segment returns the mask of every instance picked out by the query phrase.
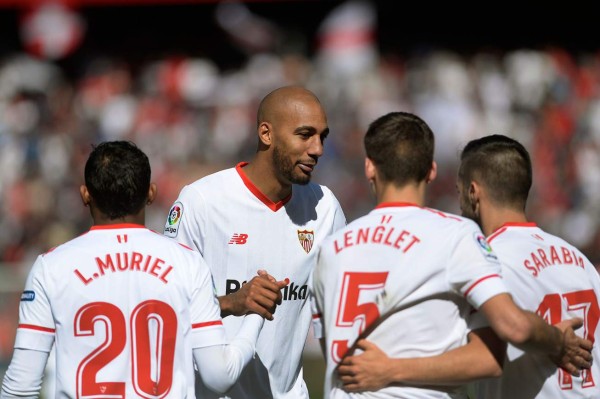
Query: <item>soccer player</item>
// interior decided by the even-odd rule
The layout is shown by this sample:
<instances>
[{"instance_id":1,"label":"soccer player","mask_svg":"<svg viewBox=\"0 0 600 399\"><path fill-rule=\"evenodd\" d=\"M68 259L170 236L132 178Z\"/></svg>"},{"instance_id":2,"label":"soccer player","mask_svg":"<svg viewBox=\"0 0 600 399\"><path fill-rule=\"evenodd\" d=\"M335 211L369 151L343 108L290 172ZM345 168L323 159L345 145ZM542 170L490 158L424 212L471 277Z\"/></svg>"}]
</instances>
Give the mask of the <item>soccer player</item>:
<instances>
[{"instance_id":1,"label":"soccer player","mask_svg":"<svg viewBox=\"0 0 600 399\"><path fill-rule=\"evenodd\" d=\"M583 319L582 335L593 343L600 338L598 323L600 316L600 278L594 266L577 248L560 238L544 231L533 222L529 221L525 211L527 198L532 184L532 168L528 152L518 141L502 135L492 135L469 142L462 151L458 180L459 197L463 215L478 222L501 261L503 278L516 303L523 308L537 313L549 323L554 324L571 317L579 317ZM530 398L600 398L600 364L595 362L578 376L573 376L557 367L547 358L525 353L513 345L508 345L502 378L486 380L478 384L480 397L521 399ZM595 359L600 359L600 350L596 344L591 353Z\"/></svg>"},{"instance_id":2,"label":"soccer player","mask_svg":"<svg viewBox=\"0 0 600 399\"><path fill-rule=\"evenodd\" d=\"M573 369L588 364L591 343L576 337L571 327L581 321L577 319L564 323L565 334L534 314L522 310L514 303L500 277L500 264L477 224L470 220L423 206L427 184L435 178L436 166L433 160L434 136L427 124L416 115L402 112L393 112L379 118L370 125L364 140L366 152L365 171L377 197L377 205L375 209L327 238L320 247L319 259L312 278L317 308L324 322L326 360L325 397L330 398L349 397L336 373L336 368L359 336L365 336L391 357L419 357L440 354L465 344L468 328L468 315L472 306L482 311L499 337L527 350L548 354L557 363ZM371 398L407 397L432 398L465 397L465 386L446 386L439 376L423 376L430 386L391 385L363 396ZM495 359L490 352L485 359Z\"/></svg>"},{"instance_id":3,"label":"soccer player","mask_svg":"<svg viewBox=\"0 0 600 399\"><path fill-rule=\"evenodd\" d=\"M308 398L308 391L304 382L301 362L303 350L311 322L308 284L316 259L316 249L325 237L346 224L344 214L336 198L327 187L310 182L312 174L323 151L324 142L329 132L326 115L317 97L309 90L295 85L275 89L260 102L257 117L258 148L250 163L242 162L233 167L202 178L184 187L169 213L164 233L201 252L212 271L223 315L242 315L252 311L273 319L274 306L279 302L274 320L264 325L257 343L257 355L246 368L238 381L226 395L232 398ZM257 269L264 269L279 281L289 281L283 290L273 282L255 277ZM224 317L224 324L229 334L234 334L242 320L238 317ZM201 396L210 398L218 396L201 387Z\"/></svg>"},{"instance_id":4,"label":"soccer player","mask_svg":"<svg viewBox=\"0 0 600 399\"><path fill-rule=\"evenodd\" d=\"M236 337L228 344L209 269L198 253L144 227L145 207L155 199L156 185L150 182L151 172L148 157L131 142L115 141L95 145L85 165L85 184L79 189L83 203L90 208L93 224L88 232L38 257L31 270L21 297L19 321L13 356L3 381L0 398L38 397L49 352L54 344L56 352L56 398L117 398L134 397L157 398L194 398L194 361L205 384L220 392L228 389L254 354L256 340L264 320L258 315L246 315Z\"/></svg>"},{"instance_id":5,"label":"soccer player","mask_svg":"<svg viewBox=\"0 0 600 399\"><path fill-rule=\"evenodd\" d=\"M515 301L522 308L537 312L552 324L562 324L561 320L576 316L583 320L583 335L592 343L598 338L597 326L599 317L598 300L600 285L598 273L590 262L581 252L565 241L542 230L528 219L525 212L527 198L532 184L532 170L529 154L518 141L502 135L493 135L470 141L463 150L458 182L462 214L473 219L480 225L501 261L503 278ZM494 399L507 398L598 398L600 393L597 382L600 374L597 362L579 372L572 369L567 373L553 364L548 358L521 351L510 344L504 362L503 377L480 381L472 385L477 397ZM360 355L345 358L339 369L346 390L355 391L375 389L396 382L429 379L432 372L438 375L451 375L455 381L466 381L483 376L477 350L468 351L466 346L446 353L443 361L438 357L415 359L390 359L372 342L361 340L356 346L365 351ZM596 358L600 356L599 350L594 346L591 355Z\"/></svg>"}]
</instances>

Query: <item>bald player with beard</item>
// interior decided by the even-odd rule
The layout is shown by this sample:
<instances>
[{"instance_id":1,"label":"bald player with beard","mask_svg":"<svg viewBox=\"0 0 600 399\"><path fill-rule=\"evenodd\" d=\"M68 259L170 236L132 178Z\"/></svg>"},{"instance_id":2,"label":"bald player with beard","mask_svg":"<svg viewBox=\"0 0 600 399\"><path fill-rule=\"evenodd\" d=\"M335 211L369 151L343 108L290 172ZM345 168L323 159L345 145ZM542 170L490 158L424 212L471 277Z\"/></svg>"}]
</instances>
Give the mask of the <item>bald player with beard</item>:
<instances>
[{"instance_id":1,"label":"bald player with beard","mask_svg":"<svg viewBox=\"0 0 600 399\"><path fill-rule=\"evenodd\" d=\"M303 378L301 359L311 320L308 284L316 259L316 249L324 238L346 224L345 216L337 199L328 188L311 182L312 174L323 152L324 143L329 133L326 115L320 102L313 92L299 86L285 86L272 91L260 103L257 116L257 150L252 160L202 178L184 187L170 210L165 227L164 234L199 251L211 268L227 331L233 334L239 327L241 316L253 312L260 314L272 321L263 327L257 343L257 355L244 371L238 382L226 395L231 398L309 398ZM222 397L201 386L197 396L209 398ZM257 270L265 269L272 279L257 278Z\"/></svg>"}]
</instances>

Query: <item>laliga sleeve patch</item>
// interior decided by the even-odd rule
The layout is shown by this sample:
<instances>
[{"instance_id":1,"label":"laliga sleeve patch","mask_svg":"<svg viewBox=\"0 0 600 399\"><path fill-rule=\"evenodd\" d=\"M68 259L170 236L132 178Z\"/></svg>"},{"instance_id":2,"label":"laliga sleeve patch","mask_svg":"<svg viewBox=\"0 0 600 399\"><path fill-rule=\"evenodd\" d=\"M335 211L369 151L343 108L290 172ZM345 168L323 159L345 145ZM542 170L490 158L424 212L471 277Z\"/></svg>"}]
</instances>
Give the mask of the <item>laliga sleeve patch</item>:
<instances>
[{"instance_id":1,"label":"laliga sleeve patch","mask_svg":"<svg viewBox=\"0 0 600 399\"><path fill-rule=\"evenodd\" d=\"M33 301L35 298L35 292L33 291L27 290L22 292L21 299L19 300L24 301Z\"/></svg>"},{"instance_id":2,"label":"laliga sleeve patch","mask_svg":"<svg viewBox=\"0 0 600 399\"><path fill-rule=\"evenodd\" d=\"M183 213L183 206L181 202L175 202L171 208L168 214L167 220L164 229L164 235L173 238L177 236L179 227Z\"/></svg>"},{"instance_id":3,"label":"laliga sleeve patch","mask_svg":"<svg viewBox=\"0 0 600 399\"><path fill-rule=\"evenodd\" d=\"M491 246L490 245L487 241L484 235L476 232L473 236L477 243L479 248L486 259L497 261L498 259L496 255L493 251Z\"/></svg>"}]
</instances>

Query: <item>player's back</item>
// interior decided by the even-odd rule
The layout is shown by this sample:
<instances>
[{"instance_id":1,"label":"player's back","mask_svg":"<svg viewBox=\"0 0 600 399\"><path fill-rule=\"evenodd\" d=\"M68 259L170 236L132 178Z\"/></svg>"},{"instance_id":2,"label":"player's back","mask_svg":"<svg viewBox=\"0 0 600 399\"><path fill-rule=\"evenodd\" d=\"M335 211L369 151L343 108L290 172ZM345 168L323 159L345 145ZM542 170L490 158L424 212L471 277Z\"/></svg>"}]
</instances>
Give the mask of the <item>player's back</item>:
<instances>
[{"instance_id":1,"label":"player's back","mask_svg":"<svg viewBox=\"0 0 600 399\"><path fill-rule=\"evenodd\" d=\"M600 278L595 268L581 252L566 241L542 230L533 223L511 223L503 226L489 237L489 241L501 261L504 280L517 304L526 309L536 312L548 322L554 324L569 318L578 317L583 318L584 326L575 333L593 341L600 339L598 324L600 317L599 300L600 296ZM479 389L486 393L484 397L497 398L509 397L514 399L527 398L600 398L600 351L596 344L592 354L595 360L590 371L583 372L581 377L574 377L556 368L546 356L526 354L509 344L502 379L488 380L480 384Z\"/></svg>"},{"instance_id":2,"label":"player's back","mask_svg":"<svg viewBox=\"0 0 600 399\"><path fill-rule=\"evenodd\" d=\"M192 323L199 312L196 308L189 309L192 298L201 287L211 287L209 272L200 255L161 235L138 225L94 226L89 232L39 257L27 285L30 289L23 293L30 306L22 308L21 320L36 321L38 331L52 333L52 326L56 327L57 397L139 397L194 398L191 338ZM220 324L217 306L213 312L215 323ZM48 305L53 319L48 319Z\"/></svg>"},{"instance_id":3,"label":"player's back","mask_svg":"<svg viewBox=\"0 0 600 399\"><path fill-rule=\"evenodd\" d=\"M465 343L470 307L465 297L478 304L503 291L503 285L499 283L499 265L478 227L470 220L430 209L404 204L383 204L366 216L356 220L328 238L321 247L319 262L314 275L314 288L319 310L323 315L327 355L327 391L332 388L332 397L345 397L333 370L361 332L373 330L366 336L392 357L417 357L442 353ZM357 396L384 398L394 396L411 398L446 398L461 394L462 388L417 389L397 386L385 388L375 393L366 393Z\"/></svg>"}]
</instances>

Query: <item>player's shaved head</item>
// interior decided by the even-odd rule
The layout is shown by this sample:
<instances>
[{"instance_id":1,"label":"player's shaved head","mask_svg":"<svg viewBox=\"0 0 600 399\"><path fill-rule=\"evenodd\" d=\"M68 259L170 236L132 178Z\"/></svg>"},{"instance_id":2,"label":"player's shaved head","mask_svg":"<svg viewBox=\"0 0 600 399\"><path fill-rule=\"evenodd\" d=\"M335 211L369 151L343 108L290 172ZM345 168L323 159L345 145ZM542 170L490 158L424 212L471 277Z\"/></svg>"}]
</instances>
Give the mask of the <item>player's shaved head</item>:
<instances>
[{"instance_id":1,"label":"player's shaved head","mask_svg":"<svg viewBox=\"0 0 600 399\"><path fill-rule=\"evenodd\" d=\"M532 169L530 157L524 146L517 141L504 135L490 135L469 142L462 151L458 178L463 187L468 187L473 180L484 187L488 192L490 200L495 204L521 211L525 209L527 199L532 183Z\"/></svg>"},{"instance_id":2,"label":"player's shaved head","mask_svg":"<svg viewBox=\"0 0 600 399\"><path fill-rule=\"evenodd\" d=\"M306 88L299 86L285 86L274 90L264 97L259 106L257 114L257 126L264 122L276 124L289 113L294 111L295 104L299 102L315 102L321 104L316 95Z\"/></svg>"}]
</instances>

